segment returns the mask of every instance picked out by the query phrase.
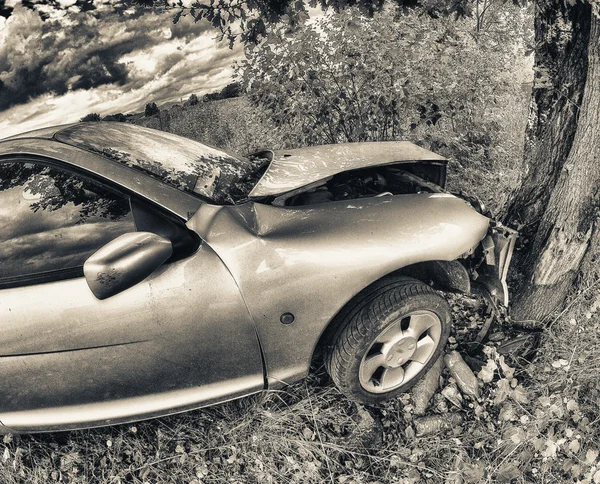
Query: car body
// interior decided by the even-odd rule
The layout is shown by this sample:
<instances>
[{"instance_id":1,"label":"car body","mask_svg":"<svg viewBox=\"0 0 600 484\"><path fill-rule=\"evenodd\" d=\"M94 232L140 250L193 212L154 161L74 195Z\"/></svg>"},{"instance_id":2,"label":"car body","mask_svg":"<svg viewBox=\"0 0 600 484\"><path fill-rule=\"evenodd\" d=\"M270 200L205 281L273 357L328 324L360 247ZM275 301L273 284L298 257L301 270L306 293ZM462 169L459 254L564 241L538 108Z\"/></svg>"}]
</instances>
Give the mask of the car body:
<instances>
[{"instance_id":1,"label":"car body","mask_svg":"<svg viewBox=\"0 0 600 484\"><path fill-rule=\"evenodd\" d=\"M357 295L391 274L404 274L443 289L471 292L474 278L499 302L507 303L506 276L515 234L475 210L468 202L445 191L446 159L408 142L356 143L257 153L244 159L187 139L125 123L80 123L35 131L0 141L0 218L4 235L0 237L0 396L0 420L3 432L29 432L72 429L128 422L197 408L288 384L305 377L318 345L336 317Z\"/></svg>"}]
</instances>

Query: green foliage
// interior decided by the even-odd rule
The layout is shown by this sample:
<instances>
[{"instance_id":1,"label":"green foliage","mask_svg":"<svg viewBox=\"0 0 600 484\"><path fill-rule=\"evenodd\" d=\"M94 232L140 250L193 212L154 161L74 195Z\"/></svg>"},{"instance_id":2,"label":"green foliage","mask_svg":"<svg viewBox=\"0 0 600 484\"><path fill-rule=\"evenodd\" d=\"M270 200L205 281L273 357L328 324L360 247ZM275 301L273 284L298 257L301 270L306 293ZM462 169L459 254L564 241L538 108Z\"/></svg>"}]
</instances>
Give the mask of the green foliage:
<instances>
[{"instance_id":1,"label":"green foliage","mask_svg":"<svg viewBox=\"0 0 600 484\"><path fill-rule=\"evenodd\" d=\"M96 122L101 120L101 118L99 114L97 113L89 113L80 119L80 122Z\"/></svg>"}]
</instances>

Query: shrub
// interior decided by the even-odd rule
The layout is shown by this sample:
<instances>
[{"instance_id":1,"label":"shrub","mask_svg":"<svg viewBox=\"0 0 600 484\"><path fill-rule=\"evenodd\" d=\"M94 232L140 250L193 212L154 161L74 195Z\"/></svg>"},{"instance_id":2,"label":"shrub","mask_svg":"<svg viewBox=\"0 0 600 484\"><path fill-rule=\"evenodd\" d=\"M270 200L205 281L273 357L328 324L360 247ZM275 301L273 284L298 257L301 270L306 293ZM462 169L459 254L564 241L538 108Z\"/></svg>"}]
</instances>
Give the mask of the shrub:
<instances>
[{"instance_id":1,"label":"shrub","mask_svg":"<svg viewBox=\"0 0 600 484\"><path fill-rule=\"evenodd\" d=\"M247 59L239 65L238 74L252 103L265 110L277 136L286 140L287 148L330 143L406 139L432 149L457 163L460 178L470 177L470 183L451 187L460 191L470 185L498 187L493 191L475 193L497 212L502 210L507 197L515 183L514 175L520 168L528 96L521 89L524 68L523 37L519 32L520 16L500 16L498 28L491 32L475 32L474 19L469 18L450 21L409 12L401 15L389 8L373 18L361 16L358 10L347 9L343 12L301 26L291 33L283 27L274 31L259 47L247 52ZM474 165L483 165L484 169L473 174Z\"/></svg>"},{"instance_id":2,"label":"shrub","mask_svg":"<svg viewBox=\"0 0 600 484\"><path fill-rule=\"evenodd\" d=\"M102 121L115 122L124 122L128 119L127 118L123 113L118 113L110 115L104 117Z\"/></svg>"},{"instance_id":3,"label":"shrub","mask_svg":"<svg viewBox=\"0 0 600 484\"><path fill-rule=\"evenodd\" d=\"M146 104L144 114L147 117L153 116L159 113L160 110L155 102L151 102Z\"/></svg>"},{"instance_id":4,"label":"shrub","mask_svg":"<svg viewBox=\"0 0 600 484\"><path fill-rule=\"evenodd\" d=\"M99 114L97 113L89 113L80 119L80 122L96 122L101 121L101 118Z\"/></svg>"},{"instance_id":5,"label":"shrub","mask_svg":"<svg viewBox=\"0 0 600 484\"><path fill-rule=\"evenodd\" d=\"M191 94L187 101L184 104L184 106L194 106L198 104L199 102L198 96L195 94Z\"/></svg>"},{"instance_id":6,"label":"shrub","mask_svg":"<svg viewBox=\"0 0 600 484\"><path fill-rule=\"evenodd\" d=\"M203 100L205 102L232 98L239 97L241 93L241 83L237 82L227 84L221 91L212 93L208 93L203 96Z\"/></svg>"}]
</instances>

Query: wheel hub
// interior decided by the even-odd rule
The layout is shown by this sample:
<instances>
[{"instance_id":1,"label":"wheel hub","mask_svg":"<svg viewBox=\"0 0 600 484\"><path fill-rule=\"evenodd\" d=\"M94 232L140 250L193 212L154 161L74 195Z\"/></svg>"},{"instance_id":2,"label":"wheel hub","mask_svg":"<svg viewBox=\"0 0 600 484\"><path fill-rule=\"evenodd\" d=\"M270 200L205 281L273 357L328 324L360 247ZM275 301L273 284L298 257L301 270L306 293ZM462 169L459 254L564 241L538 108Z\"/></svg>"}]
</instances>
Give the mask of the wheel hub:
<instances>
[{"instance_id":1,"label":"wheel hub","mask_svg":"<svg viewBox=\"0 0 600 484\"><path fill-rule=\"evenodd\" d=\"M362 388L373 393L384 393L393 390L417 377L420 372L431 358L439 345L442 332L442 323L436 313L428 310L417 310L407 314L401 315L379 333L363 357L359 369L359 378Z\"/></svg>"},{"instance_id":2,"label":"wheel hub","mask_svg":"<svg viewBox=\"0 0 600 484\"><path fill-rule=\"evenodd\" d=\"M407 361L408 361L415 351L417 346L417 340L413 337L408 336L401 339L392 345L390 347L385 353L385 366L389 368L397 368L403 365Z\"/></svg>"}]
</instances>

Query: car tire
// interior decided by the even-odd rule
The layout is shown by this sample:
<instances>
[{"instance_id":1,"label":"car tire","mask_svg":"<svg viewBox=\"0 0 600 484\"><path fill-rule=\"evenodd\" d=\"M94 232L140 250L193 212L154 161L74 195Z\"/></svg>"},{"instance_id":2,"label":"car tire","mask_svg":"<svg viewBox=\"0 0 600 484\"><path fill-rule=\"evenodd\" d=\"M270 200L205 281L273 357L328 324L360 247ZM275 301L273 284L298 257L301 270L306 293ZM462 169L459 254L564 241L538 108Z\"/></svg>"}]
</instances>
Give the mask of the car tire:
<instances>
[{"instance_id":1,"label":"car tire","mask_svg":"<svg viewBox=\"0 0 600 484\"><path fill-rule=\"evenodd\" d=\"M342 319L332 339L326 359L326 365L328 372L340 391L354 400L367 405L372 405L395 397L411 388L427 371L439 357L448 339L451 327L451 313L448 303L443 297L421 281L408 278L398 278L376 286L373 292L359 295L359 304L355 302L350 310L341 313Z\"/></svg>"}]
</instances>

